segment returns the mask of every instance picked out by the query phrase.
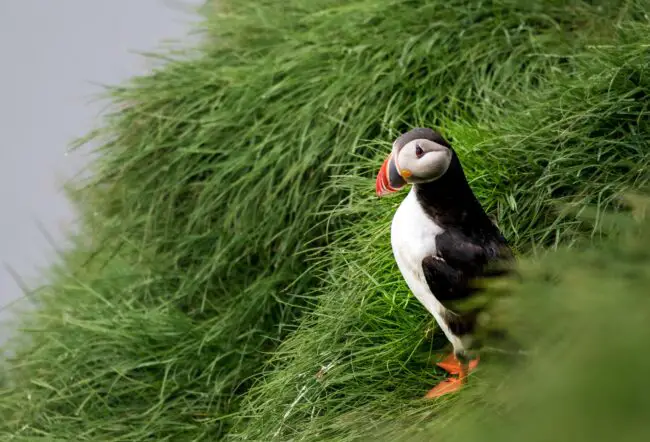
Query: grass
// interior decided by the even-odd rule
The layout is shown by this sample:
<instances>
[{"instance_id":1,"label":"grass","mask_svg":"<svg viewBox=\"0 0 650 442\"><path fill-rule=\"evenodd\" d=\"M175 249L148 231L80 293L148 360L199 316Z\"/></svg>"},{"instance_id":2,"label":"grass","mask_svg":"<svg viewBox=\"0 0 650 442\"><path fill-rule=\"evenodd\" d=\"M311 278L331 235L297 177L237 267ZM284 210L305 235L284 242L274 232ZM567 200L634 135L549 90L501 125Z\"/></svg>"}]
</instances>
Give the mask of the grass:
<instances>
[{"instance_id":1,"label":"grass","mask_svg":"<svg viewBox=\"0 0 650 442\"><path fill-rule=\"evenodd\" d=\"M643 0L607 2L501 0L489 2L378 0L292 0L283 2L239 0L207 13L204 42L189 59L171 61L152 73L110 90L116 109L84 141L101 142L91 181L78 184L71 194L84 214L84 229L75 246L51 272L53 281L34 294L39 310L24 317L23 332L12 345L18 352L6 364L5 385L0 391L0 436L14 440L180 440L355 439L391 418L422 420L433 413L431 406L412 400L435 381L429 361L442 342L429 339L434 324L408 295L391 259L387 231L396 200L377 202L371 196L373 175L395 134L416 125L441 127L458 149L477 194L521 252L569 245L600 232L598 217L594 229L561 211L566 204L579 211L595 203L597 215L617 207L615 196L626 189L645 187L648 162L648 2Z\"/></svg>"}]
</instances>

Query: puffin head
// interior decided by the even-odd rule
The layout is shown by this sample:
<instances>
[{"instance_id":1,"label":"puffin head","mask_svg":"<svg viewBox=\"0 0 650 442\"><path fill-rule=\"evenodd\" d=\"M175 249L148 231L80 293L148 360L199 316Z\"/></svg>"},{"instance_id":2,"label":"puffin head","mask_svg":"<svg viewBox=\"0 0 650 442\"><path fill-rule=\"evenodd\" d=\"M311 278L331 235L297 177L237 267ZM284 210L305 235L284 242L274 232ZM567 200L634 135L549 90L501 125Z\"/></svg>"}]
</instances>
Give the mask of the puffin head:
<instances>
[{"instance_id":1,"label":"puffin head","mask_svg":"<svg viewBox=\"0 0 650 442\"><path fill-rule=\"evenodd\" d=\"M449 143L439 133L427 128L415 128L403 134L394 141L392 151L383 163L376 180L376 191L378 196L384 196L395 192L408 184L420 184L436 181L446 173L454 157L454 153Z\"/></svg>"}]
</instances>

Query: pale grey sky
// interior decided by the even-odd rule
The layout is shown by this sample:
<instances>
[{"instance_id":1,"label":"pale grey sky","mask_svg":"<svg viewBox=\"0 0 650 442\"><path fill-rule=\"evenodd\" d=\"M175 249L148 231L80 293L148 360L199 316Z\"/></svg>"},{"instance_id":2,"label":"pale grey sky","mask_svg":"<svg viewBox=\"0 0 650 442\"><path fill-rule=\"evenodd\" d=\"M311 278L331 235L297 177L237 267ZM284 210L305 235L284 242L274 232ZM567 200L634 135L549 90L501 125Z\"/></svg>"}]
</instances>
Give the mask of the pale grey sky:
<instances>
[{"instance_id":1,"label":"pale grey sky","mask_svg":"<svg viewBox=\"0 0 650 442\"><path fill-rule=\"evenodd\" d=\"M21 290L3 266L7 264L30 282L39 275L38 270L56 256L52 247L37 226L41 223L57 243L62 243L65 230L74 222L74 214L60 190L61 184L75 174L84 163L79 155L65 155L69 142L94 126L102 105L94 99L101 90L96 84L114 84L148 69L147 61L133 52L153 51L167 40L186 40L192 21L199 19L191 11L204 0L0 0L0 304L0 308L21 297ZM0 321L6 320L8 311L0 311ZM0 343L4 334L0 330Z\"/></svg>"}]
</instances>

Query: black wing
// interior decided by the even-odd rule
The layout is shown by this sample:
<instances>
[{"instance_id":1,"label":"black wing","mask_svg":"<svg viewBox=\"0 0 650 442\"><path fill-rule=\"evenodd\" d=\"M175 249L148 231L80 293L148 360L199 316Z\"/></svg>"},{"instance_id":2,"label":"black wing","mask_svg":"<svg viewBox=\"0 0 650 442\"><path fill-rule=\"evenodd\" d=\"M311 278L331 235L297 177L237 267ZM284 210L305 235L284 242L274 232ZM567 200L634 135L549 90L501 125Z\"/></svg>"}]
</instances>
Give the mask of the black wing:
<instances>
[{"instance_id":1,"label":"black wing","mask_svg":"<svg viewBox=\"0 0 650 442\"><path fill-rule=\"evenodd\" d=\"M422 264L425 279L431 291L446 308L453 310L453 302L466 299L478 290L469 284L477 277L499 276L508 273L509 268L497 264L505 262L509 263L513 258L512 252L503 238L499 235L480 235L475 238L470 237L458 231L449 230L436 237L436 245L438 256L428 256L423 259Z\"/></svg>"},{"instance_id":2,"label":"black wing","mask_svg":"<svg viewBox=\"0 0 650 442\"><path fill-rule=\"evenodd\" d=\"M467 298L477 290L469 286L469 279L466 273L454 268L442 259L438 257L428 256L423 259L422 264L425 279L431 291L441 304L448 310L445 315L444 319L451 332L459 336L474 332L478 311L473 310L460 312L455 308L455 303Z\"/></svg>"},{"instance_id":3,"label":"black wing","mask_svg":"<svg viewBox=\"0 0 650 442\"><path fill-rule=\"evenodd\" d=\"M440 257L428 256L422 260L422 266L425 279L431 291L435 296L446 308L451 309L453 301L457 301L467 298L473 293L473 289L469 285L469 281L468 274L452 266Z\"/></svg>"},{"instance_id":4,"label":"black wing","mask_svg":"<svg viewBox=\"0 0 650 442\"><path fill-rule=\"evenodd\" d=\"M484 272L492 272L488 265L508 262L512 262L513 254L503 236L497 231L491 231L487 233L469 236L459 231L449 230L441 234L436 239L436 246L438 255L454 268L469 274L473 277L488 275Z\"/></svg>"}]
</instances>

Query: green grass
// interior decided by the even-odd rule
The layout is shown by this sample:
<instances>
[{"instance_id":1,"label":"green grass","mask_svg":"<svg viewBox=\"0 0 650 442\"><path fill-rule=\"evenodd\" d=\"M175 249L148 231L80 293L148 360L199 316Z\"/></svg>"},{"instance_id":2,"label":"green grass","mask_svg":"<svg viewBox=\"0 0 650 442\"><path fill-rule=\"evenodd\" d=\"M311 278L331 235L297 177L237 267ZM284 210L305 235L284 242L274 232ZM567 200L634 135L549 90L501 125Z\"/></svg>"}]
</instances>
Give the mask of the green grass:
<instances>
[{"instance_id":1,"label":"green grass","mask_svg":"<svg viewBox=\"0 0 650 442\"><path fill-rule=\"evenodd\" d=\"M616 206L615 195L629 188L642 189L647 182L649 25L647 1L496 1L318 0L262 1L226 1L205 20L206 41L188 59L171 61L151 74L110 90L115 107L103 126L80 142L101 142L92 180L76 186L71 195L84 215L84 228L75 246L51 272L53 281L33 295L40 308L24 317L23 332L12 345L18 352L7 364L0 396L0 436L17 440L142 440L286 439L356 438L388 420L426 420L438 408L413 400L435 382L430 358L444 341L430 338L433 322L409 296L391 258L387 230L397 199L378 202L372 195L374 174L396 134L417 124L441 128L457 147L478 196L521 252L573 244L601 231L564 213L566 203L579 211L593 204L597 214ZM321 381L313 377L323 366L328 367Z\"/></svg>"}]
</instances>

